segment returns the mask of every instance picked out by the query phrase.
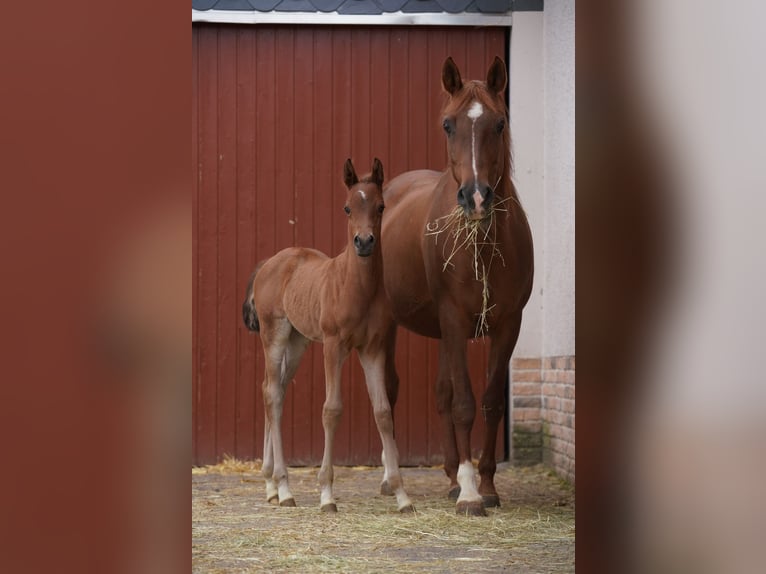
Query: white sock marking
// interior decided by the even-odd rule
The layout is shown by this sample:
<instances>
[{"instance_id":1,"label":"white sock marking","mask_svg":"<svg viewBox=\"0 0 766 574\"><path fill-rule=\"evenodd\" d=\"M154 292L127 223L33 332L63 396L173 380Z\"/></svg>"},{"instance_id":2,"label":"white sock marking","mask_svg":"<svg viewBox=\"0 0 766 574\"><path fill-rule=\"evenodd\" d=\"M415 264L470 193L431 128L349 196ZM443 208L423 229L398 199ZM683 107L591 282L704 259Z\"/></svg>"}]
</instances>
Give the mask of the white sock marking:
<instances>
[{"instance_id":1,"label":"white sock marking","mask_svg":"<svg viewBox=\"0 0 766 574\"><path fill-rule=\"evenodd\" d=\"M457 502L468 501L482 500L479 494L476 486L475 473L472 462L469 460L460 464L457 476L458 482L460 486L460 494Z\"/></svg>"}]
</instances>

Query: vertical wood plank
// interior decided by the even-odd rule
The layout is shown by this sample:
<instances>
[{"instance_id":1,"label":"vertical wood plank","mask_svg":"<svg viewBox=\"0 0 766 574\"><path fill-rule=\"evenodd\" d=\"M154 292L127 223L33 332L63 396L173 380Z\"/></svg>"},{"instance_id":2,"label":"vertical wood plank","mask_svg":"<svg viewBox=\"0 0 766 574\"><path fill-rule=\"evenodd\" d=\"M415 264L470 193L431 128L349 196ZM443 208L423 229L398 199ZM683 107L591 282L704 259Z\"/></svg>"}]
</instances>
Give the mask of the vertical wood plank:
<instances>
[{"instance_id":1,"label":"vertical wood plank","mask_svg":"<svg viewBox=\"0 0 766 574\"><path fill-rule=\"evenodd\" d=\"M294 178L294 217L295 243L299 246L314 246L313 202L314 186L313 172L315 163L313 138L314 106L314 46L313 29L309 27L296 27L294 33L294 94L293 103L294 125L294 141L292 159ZM314 427L313 419L321 416L321 402L314 403L314 379L324 380L312 368L315 345L310 345L302 360L293 390L293 450L292 459L294 464L312 464L312 434ZM318 401L323 400L320 394Z\"/></svg>"},{"instance_id":2,"label":"vertical wood plank","mask_svg":"<svg viewBox=\"0 0 766 574\"><path fill-rule=\"evenodd\" d=\"M199 183L198 232L204 240L199 242L198 253L198 278L199 282L198 309L198 328L200 335L198 346L197 394L198 398L197 421L197 447L199 460L205 463L214 461L216 457L216 413L217 405L216 382L217 362L216 349L218 277L217 260L217 228L218 208L217 199L218 135L217 112L217 46L218 30L213 27L202 27L199 33L199 68L200 72L199 99L199 160L200 164Z\"/></svg>"},{"instance_id":3,"label":"vertical wood plank","mask_svg":"<svg viewBox=\"0 0 766 574\"><path fill-rule=\"evenodd\" d=\"M333 148L333 85L332 81L334 65L333 58L333 30L327 27L318 27L314 34L314 98L313 131L314 159L312 168L314 176L313 200L314 226L314 247L329 255L333 255L333 228L334 214L340 209L335 199L340 178L342 166L334 163ZM311 446L314 461L321 461L324 445L324 438L321 415L322 408L325 398L324 369L323 355L321 346L315 345L312 368L315 375L312 382L313 395L315 400L312 409L317 413L312 427Z\"/></svg>"},{"instance_id":4,"label":"vertical wood plank","mask_svg":"<svg viewBox=\"0 0 766 574\"><path fill-rule=\"evenodd\" d=\"M225 27L219 29L218 56L218 140L218 247L217 252L219 285L217 296L217 393L218 397L216 418L217 428L216 452L219 457L225 454L234 455L236 448L235 420L236 416L236 338L237 327L236 260L237 236L236 220L237 210L237 131L236 112L237 106L236 67L237 58L236 29Z\"/></svg>"},{"instance_id":5,"label":"vertical wood plank","mask_svg":"<svg viewBox=\"0 0 766 574\"><path fill-rule=\"evenodd\" d=\"M255 99L255 35L247 27L237 27L237 247L237 266L236 293L240 299L244 298L245 287L256 262L255 242L256 232L256 191L255 174L256 156L255 149L256 141L255 124L256 120ZM244 459L253 459L260 455L255 443L256 414L255 410L256 392L256 352L260 342L256 334L250 333L238 319L237 363L236 430L236 457ZM234 301L237 308L240 300Z\"/></svg>"}]
</instances>

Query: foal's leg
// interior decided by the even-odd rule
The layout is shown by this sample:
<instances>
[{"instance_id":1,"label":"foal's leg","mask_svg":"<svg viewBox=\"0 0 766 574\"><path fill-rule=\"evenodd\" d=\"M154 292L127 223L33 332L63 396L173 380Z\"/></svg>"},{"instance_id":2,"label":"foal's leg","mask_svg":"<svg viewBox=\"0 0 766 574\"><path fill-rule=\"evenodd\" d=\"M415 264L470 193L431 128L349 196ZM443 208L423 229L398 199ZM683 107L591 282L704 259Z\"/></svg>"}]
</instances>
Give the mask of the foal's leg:
<instances>
[{"instance_id":1,"label":"foal's leg","mask_svg":"<svg viewBox=\"0 0 766 574\"><path fill-rule=\"evenodd\" d=\"M366 384L373 408L376 423L381 439L383 447L383 462L385 469L384 478L388 486L396 496L398 509L401 513L413 512L414 508L404 489L398 462L398 452L393 433L393 420L392 413L385 387L385 370L386 354L381 350L371 352L367 350L360 350L359 355L360 361L364 370Z\"/></svg>"},{"instance_id":2,"label":"foal's leg","mask_svg":"<svg viewBox=\"0 0 766 574\"><path fill-rule=\"evenodd\" d=\"M507 326L492 337L489 359L489 375L488 384L482 399L482 413L486 423L486 430L482 452L479 462L479 471L481 478L481 483L479 489L486 507L500 506L500 501L494 483L494 477L496 469L495 451L498 427L505 410L508 364L514 347L518 338L521 322L521 313L508 320Z\"/></svg>"},{"instance_id":3,"label":"foal's leg","mask_svg":"<svg viewBox=\"0 0 766 574\"><path fill-rule=\"evenodd\" d=\"M385 388L393 422L395 406L397 401L399 385L399 379L395 364L395 352L396 346L397 326L393 324L386 335L385 340ZM384 467L384 475L380 487L381 494L386 495L394 495L394 491L389 484L388 479L388 467L384 449L381 455L382 463Z\"/></svg>"},{"instance_id":4,"label":"foal's leg","mask_svg":"<svg viewBox=\"0 0 766 574\"><path fill-rule=\"evenodd\" d=\"M273 469L274 465L273 458L273 449L271 441L269 420L267 415L264 418L264 444L262 469L261 471L266 483L266 498L269 503L278 503L278 490L273 478ZM265 396L267 389L267 377L263 383L263 391Z\"/></svg>"},{"instance_id":5,"label":"foal's leg","mask_svg":"<svg viewBox=\"0 0 766 574\"><path fill-rule=\"evenodd\" d=\"M292 326L286 318L267 321L262 319L261 339L264 349L266 369L266 378L263 389L264 407L267 420L267 433L265 433L265 447L271 442L272 459L267 461L267 450L264 454L263 474L267 479L267 496L269 496L268 474L271 474L271 489L276 484L280 506L295 506L295 500L289 489L287 469L284 458L281 433L281 422L286 382L285 378L287 349L292 331ZM273 460L273 473L270 464Z\"/></svg>"},{"instance_id":6,"label":"foal's leg","mask_svg":"<svg viewBox=\"0 0 766 574\"><path fill-rule=\"evenodd\" d=\"M324 340L324 353L326 396L322 416L325 438L323 461L318 476L320 487L320 507L323 512L337 512L337 506L333 497L332 488L334 476L332 462L332 452L335 432L342 413L341 380L341 369L349 351L335 338Z\"/></svg>"},{"instance_id":7,"label":"foal's leg","mask_svg":"<svg viewBox=\"0 0 766 574\"><path fill-rule=\"evenodd\" d=\"M486 516L482 498L476 487L475 471L472 463L470 437L475 415L476 405L467 368L467 340L463 335L467 330L467 325L461 323L461 313L446 302L440 307L440 318L442 338L440 346L440 363L444 362L452 382L451 416L454 427L454 438L457 450L459 464L457 472L457 481L460 487L456 508L458 514ZM447 435L448 446L451 437ZM447 417L443 415L443 420L448 421Z\"/></svg>"}]
</instances>

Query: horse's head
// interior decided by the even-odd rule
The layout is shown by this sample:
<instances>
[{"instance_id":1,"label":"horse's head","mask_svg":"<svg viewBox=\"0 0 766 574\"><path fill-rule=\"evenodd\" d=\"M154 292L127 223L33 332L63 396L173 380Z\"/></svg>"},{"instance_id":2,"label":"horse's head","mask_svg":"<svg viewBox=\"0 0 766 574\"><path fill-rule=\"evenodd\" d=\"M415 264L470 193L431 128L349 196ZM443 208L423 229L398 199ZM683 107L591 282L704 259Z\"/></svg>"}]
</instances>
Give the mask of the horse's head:
<instances>
[{"instance_id":1,"label":"horse's head","mask_svg":"<svg viewBox=\"0 0 766 574\"><path fill-rule=\"evenodd\" d=\"M344 181L347 188L347 196L344 209L349 218L349 234L352 239L357 255L364 257L370 256L373 252L376 242L380 236L381 226L381 218L384 208L382 193L382 187L384 178L383 167L379 159L375 158L373 164L371 173L359 179L350 158L344 163Z\"/></svg>"},{"instance_id":2,"label":"horse's head","mask_svg":"<svg viewBox=\"0 0 766 574\"><path fill-rule=\"evenodd\" d=\"M507 109L504 98L507 77L505 65L497 56L487 72L486 82L474 81L463 82L458 68L450 57L444 63L442 73L442 86L449 96L443 111L443 127L447 137L448 152L451 172L458 185L457 201L468 219L482 219L489 214L498 184L503 176L509 157L510 142L507 123Z\"/></svg>"}]
</instances>

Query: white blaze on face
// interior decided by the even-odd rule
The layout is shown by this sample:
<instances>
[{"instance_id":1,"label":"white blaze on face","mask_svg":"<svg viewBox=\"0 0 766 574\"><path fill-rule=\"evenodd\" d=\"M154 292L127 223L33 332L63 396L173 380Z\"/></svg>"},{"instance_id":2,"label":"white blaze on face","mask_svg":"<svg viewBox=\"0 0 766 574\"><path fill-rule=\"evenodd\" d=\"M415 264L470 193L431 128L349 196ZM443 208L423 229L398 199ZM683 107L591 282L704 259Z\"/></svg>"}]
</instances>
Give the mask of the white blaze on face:
<instances>
[{"instance_id":1,"label":"white blaze on face","mask_svg":"<svg viewBox=\"0 0 766 574\"><path fill-rule=\"evenodd\" d=\"M359 188L358 193L361 195L362 199L366 201L366 196L364 191L360 189Z\"/></svg>"},{"instance_id":2,"label":"white blaze on face","mask_svg":"<svg viewBox=\"0 0 766 574\"><path fill-rule=\"evenodd\" d=\"M483 202L483 199L478 187L478 180L477 159L475 135L475 127L476 121L483 115L483 107L481 103L475 100L471 105L466 115L472 120L472 167L474 175L474 183L475 187L473 197L476 209L480 209Z\"/></svg>"}]
</instances>

